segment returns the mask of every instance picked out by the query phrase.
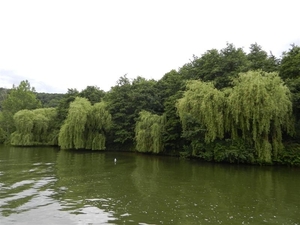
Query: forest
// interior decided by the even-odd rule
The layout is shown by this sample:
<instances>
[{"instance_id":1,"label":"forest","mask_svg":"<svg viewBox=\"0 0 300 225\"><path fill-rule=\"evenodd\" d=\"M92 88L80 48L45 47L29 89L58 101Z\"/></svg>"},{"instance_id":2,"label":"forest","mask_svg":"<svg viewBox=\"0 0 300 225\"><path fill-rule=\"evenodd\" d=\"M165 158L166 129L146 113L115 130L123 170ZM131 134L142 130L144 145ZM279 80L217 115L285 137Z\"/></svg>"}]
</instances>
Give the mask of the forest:
<instances>
[{"instance_id":1,"label":"forest","mask_svg":"<svg viewBox=\"0 0 300 225\"><path fill-rule=\"evenodd\" d=\"M97 86L88 86L82 91L71 88L64 94L37 93L27 80L21 81L19 85L8 89L0 88L0 143L18 146L57 146L63 149L122 151L135 151L144 153L169 155L215 162L258 164L263 165L300 165L300 47L294 44L278 58L267 52L257 43L250 45L248 53L228 42L222 50L210 49L200 56L195 56L187 63L178 68L167 72L160 80L146 79L140 76L132 79L123 74L109 91L105 92Z\"/></svg>"}]
</instances>

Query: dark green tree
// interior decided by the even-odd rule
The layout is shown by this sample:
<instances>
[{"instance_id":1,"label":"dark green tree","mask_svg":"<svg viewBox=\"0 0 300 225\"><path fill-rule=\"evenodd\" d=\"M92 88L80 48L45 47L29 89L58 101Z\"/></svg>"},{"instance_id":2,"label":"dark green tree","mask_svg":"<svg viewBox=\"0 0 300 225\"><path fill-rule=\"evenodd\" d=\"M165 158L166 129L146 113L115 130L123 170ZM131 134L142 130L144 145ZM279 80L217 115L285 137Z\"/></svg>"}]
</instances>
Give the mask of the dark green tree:
<instances>
[{"instance_id":1,"label":"dark green tree","mask_svg":"<svg viewBox=\"0 0 300 225\"><path fill-rule=\"evenodd\" d=\"M219 89L226 87L230 87L231 86L231 82L233 78L237 77L240 72L245 72L248 70L249 66L249 62L247 58L247 56L245 52L242 48L237 48L232 44L227 43L227 44L226 48L223 48L220 52L222 59L221 70L223 73L223 75L218 77L214 80L215 87Z\"/></svg>"},{"instance_id":2,"label":"dark green tree","mask_svg":"<svg viewBox=\"0 0 300 225\"><path fill-rule=\"evenodd\" d=\"M132 133L133 132L132 127L135 122L134 119L134 115L135 109L134 104L131 100L131 83L125 74L124 76L120 77L118 81L116 86L112 87L110 91L105 95L105 100L108 104L109 111L112 116L112 131L109 142L116 143L125 144L129 144L128 143L132 144L131 142L134 137Z\"/></svg>"},{"instance_id":3,"label":"dark green tree","mask_svg":"<svg viewBox=\"0 0 300 225\"><path fill-rule=\"evenodd\" d=\"M0 88L0 110L2 110L2 103L7 97L9 90L5 88Z\"/></svg>"},{"instance_id":4,"label":"dark green tree","mask_svg":"<svg viewBox=\"0 0 300 225\"><path fill-rule=\"evenodd\" d=\"M212 81L216 88L220 89L231 86L231 81L233 78L238 76L238 73L247 71L249 66L249 62L245 53L242 48L237 48L232 44L227 43L227 46L219 51L216 49L212 49L207 51L200 57L194 56L190 63L186 64L180 69L179 73L183 75L187 80L195 80L199 79L206 82L208 81Z\"/></svg>"},{"instance_id":5,"label":"dark green tree","mask_svg":"<svg viewBox=\"0 0 300 225\"><path fill-rule=\"evenodd\" d=\"M58 106L60 101L65 95L66 94L52 93L36 93L37 97L41 102L43 107L46 108L52 107L56 107Z\"/></svg>"},{"instance_id":6,"label":"dark green tree","mask_svg":"<svg viewBox=\"0 0 300 225\"><path fill-rule=\"evenodd\" d=\"M6 133L0 125L0 144L4 143L6 139L6 135L8 135ZM3 114L0 110L0 124L3 124Z\"/></svg>"},{"instance_id":7,"label":"dark green tree","mask_svg":"<svg viewBox=\"0 0 300 225\"><path fill-rule=\"evenodd\" d=\"M141 77L138 77L132 81L129 80L126 75L118 79L117 85L113 87L106 95L104 99L108 103L108 107L109 111L112 116L112 134L110 142L112 143L121 144L122 147L127 146L126 148L134 148L135 126L136 121L139 116L139 111L146 110L152 113L162 113L163 109L162 105L160 101L159 94L156 85L157 82L153 80L147 80Z\"/></svg>"},{"instance_id":8,"label":"dark green tree","mask_svg":"<svg viewBox=\"0 0 300 225\"><path fill-rule=\"evenodd\" d=\"M79 93L77 89L68 89L68 91L59 102L58 106L57 107L57 126L60 127L63 123L67 116L69 108L71 102L73 102L78 95Z\"/></svg>"},{"instance_id":9,"label":"dark green tree","mask_svg":"<svg viewBox=\"0 0 300 225\"><path fill-rule=\"evenodd\" d=\"M284 79L292 94L293 108L293 110L295 118L296 129L296 133L293 139L293 142L299 142L300 132L300 47L296 45L293 44L289 50L289 51L283 53L280 68L280 76Z\"/></svg>"},{"instance_id":10,"label":"dark green tree","mask_svg":"<svg viewBox=\"0 0 300 225\"><path fill-rule=\"evenodd\" d=\"M183 74L174 70L172 70L165 74L157 83L157 87L161 101L164 106L164 113L166 118L163 135L163 140L165 151L171 154L178 154L178 152L182 150L182 143L183 141L181 137L182 130L180 120L176 110L175 104L178 99L182 97L182 92L185 87L185 78ZM180 71L182 72L182 68Z\"/></svg>"},{"instance_id":11,"label":"dark green tree","mask_svg":"<svg viewBox=\"0 0 300 225\"><path fill-rule=\"evenodd\" d=\"M87 86L86 88L79 93L79 97L87 98L91 103L93 105L101 101L105 94L105 92L98 87L96 86Z\"/></svg>"},{"instance_id":12,"label":"dark green tree","mask_svg":"<svg viewBox=\"0 0 300 225\"><path fill-rule=\"evenodd\" d=\"M200 57L196 57L195 55L192 64L193 67L190 72L191 74L190 79L200 79L204 81L212 81L224 75L224 73L222 70L223 59L221 54L220 53L217 49L212 49L207 51Z\"/></svg>"},{"instance_id":13,"label":"dark green tree","mask_svg":"<svg viewBox=\"0 0 300 225\"><path fill-rule=\"evenodd\" d=\"M251 44L250 48L250 52L247 56L248 59L250 63L249 68L249 70L262 70L268 72L273 72L278 70L279 62L279 61L276 57L271 54L272 55L268 56L267 52L263 50L261 46L256 43L255 44Z\"/></svg>"},{"instance_id":14,"label":"dark green tree","mask_svg":"<svg viewBox=\"0 0 300 225\"><path fill-rule=\"evenodd\" d=\"M280 69L279 73L280 77L284 79L284 80L289 79L295 79L299 77L300 77L300 47L296 45L293 44L289 50L289 51L283 53L281 61Z\"/></svg>"}]
</instances>

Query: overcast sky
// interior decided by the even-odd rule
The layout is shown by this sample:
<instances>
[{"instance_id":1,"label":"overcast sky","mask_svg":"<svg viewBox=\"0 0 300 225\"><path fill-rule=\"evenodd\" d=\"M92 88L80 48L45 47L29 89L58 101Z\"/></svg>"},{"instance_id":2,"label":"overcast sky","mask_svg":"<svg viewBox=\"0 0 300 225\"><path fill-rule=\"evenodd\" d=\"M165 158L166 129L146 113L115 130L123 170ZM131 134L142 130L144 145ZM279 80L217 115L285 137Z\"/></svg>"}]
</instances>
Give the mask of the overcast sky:
<instances>
[{"instance_id":1,"label":"overcast sky","mask_svg":"<svg viewBox=\"0 0 300 225\"><path fill-rule=\"evenodd\" d=\"M226 47L227 42L232 43L237 47L243 47L247 53L251 44L257 42L267 52L271 51L278 57L294 43L300 45L299 15L300 0L206 0L199 0L195 1L187 0L176 1L158 0L97 0L93 1L59 0L25 0L0 0L0 87L11 88L13 84L17 85L23 80L27 79L38 92L65 93L68 88L76 88L80 91L89 85L94 85L106 91L116 84L119 77L125 74L130 78L140 76L150 79L159 79L166 73L173 69L177 69L192 59L193 54L200 56L206 51L213 48L221 49Z\"/></svg>"}]
</instances>

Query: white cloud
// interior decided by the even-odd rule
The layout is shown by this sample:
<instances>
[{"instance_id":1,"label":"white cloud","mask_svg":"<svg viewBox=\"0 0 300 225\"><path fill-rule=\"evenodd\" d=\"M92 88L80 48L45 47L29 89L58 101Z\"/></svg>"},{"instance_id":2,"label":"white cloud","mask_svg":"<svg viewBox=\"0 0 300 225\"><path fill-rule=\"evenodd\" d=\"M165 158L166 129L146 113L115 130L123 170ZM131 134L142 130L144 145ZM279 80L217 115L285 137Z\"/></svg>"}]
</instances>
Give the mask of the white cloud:
<instances>
[{"instance_id":1,"label":"white cloud","mask_svg":"<svg viewBox=\"0 0 300 225\"><path fill-rule=\"evenodd\" d=\"M115 84L119 77L127 73L129 78L133 78L139 75L148 78L160 79L164 74L172 69L176 69L189 61L193 54L200 55L209 49L214 48L220 49L225 47L227 42L232 43L247 50L251 44L256 42L262 46L264 50L271 51L278 56L293 43L300 44L300 35L298 29L298 10L299 6L297 0L273 1L236 1L232 0L194 1L189 0L181 1L145 1L131 0L123 1L119 0L103 1L39 1L26 0L28 1L0 1L0 70L14 71L14 74L35 82L37 91L49 91L50 86L53 92L66 92L68 88L76 88L80 90L89 85L95 85L107 91ZM0 76L0 85L8 80Z\"/></svg>"}]
</instances>

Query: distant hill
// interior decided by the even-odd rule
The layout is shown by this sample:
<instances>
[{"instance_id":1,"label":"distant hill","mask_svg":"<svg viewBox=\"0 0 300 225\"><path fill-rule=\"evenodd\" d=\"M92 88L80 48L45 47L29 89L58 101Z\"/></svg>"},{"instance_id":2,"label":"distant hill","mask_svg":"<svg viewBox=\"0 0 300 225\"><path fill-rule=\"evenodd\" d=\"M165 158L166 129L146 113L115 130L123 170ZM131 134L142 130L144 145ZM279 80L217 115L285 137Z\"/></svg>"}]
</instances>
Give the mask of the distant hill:
<instances>
[{"instance_id":1,"label":"distant hill","mask_svg":"<svg viewBox=\"0 0 300 225\"><path fill-rule=\"evenodd\" d=\"M43 106L43 107L47 108L48 107L54 107L58 106L59 102L64 96L66 94L56 93L36 93L37 97L41 102Z\"/></svg>"}]
</instances>

